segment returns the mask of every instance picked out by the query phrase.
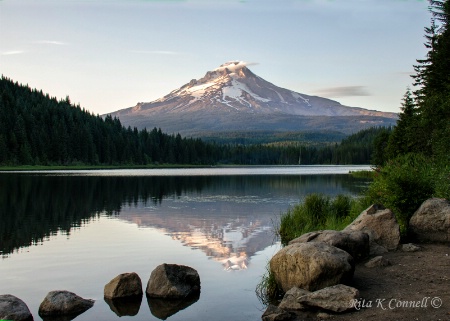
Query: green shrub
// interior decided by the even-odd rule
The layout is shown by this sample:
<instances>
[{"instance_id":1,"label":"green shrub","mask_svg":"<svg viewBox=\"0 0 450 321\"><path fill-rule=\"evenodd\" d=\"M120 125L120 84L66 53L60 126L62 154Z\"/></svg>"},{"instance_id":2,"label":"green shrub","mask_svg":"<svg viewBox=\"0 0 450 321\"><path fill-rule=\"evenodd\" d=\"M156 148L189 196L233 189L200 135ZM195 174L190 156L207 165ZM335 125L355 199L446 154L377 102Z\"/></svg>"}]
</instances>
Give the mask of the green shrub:
<instances>
[{"instance_id":1,"label":"green shrub","mask_svg":"<svg viewBox=\"0 0 450 321\"><path fill-rule=\"evenodd\" d=\"M407 230L410 218L425 200L433 196L434 188L433 167L431 161L421 154L409 154L401 156L389 161L385 166L381 168L378 174L369 188L367 194L372 202L381 204L393 211L400 226L402 234L405 235Z\"/></svg>"}]
</instances>

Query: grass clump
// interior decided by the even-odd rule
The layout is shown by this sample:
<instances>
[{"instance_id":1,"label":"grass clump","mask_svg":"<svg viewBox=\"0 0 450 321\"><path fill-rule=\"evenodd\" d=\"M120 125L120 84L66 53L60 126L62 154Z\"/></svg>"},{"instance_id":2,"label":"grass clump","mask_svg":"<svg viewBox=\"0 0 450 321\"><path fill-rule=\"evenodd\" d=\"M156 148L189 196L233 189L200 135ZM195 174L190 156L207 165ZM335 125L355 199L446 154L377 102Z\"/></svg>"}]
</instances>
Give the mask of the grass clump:
<instances>
[{"instance_id":1,"label":"grass clump","mask_svg":"<svg viewBox=\"0 0 450 321\"><path fill-rule=\"evenodd\" d=\"M262 304L267 305L275 302L279 299L281 299L284 294L282 290L278 286L274 276L270 269L269 262L266 267L266 271L262 277L261 280L257 286L255 291L258 298Z\"/></svg>"},{"instance_id":2,"label":"grass clump","mask_svg":"<svg viewBox=\"0 0 450 321\"><path fill-rule=\"evenodd\" d=\"M278 230L279 237L283 246L287 245L290 241L308 232L327 229L336 230L340 230L344 228L350 223L366 208L370 205L370 200L364 197L357 199L347 195L340 194L334 198L321 194L311 194L306 196L303 202L292 207L285 213L281 215Z\"/></svg>"}]
</instances>

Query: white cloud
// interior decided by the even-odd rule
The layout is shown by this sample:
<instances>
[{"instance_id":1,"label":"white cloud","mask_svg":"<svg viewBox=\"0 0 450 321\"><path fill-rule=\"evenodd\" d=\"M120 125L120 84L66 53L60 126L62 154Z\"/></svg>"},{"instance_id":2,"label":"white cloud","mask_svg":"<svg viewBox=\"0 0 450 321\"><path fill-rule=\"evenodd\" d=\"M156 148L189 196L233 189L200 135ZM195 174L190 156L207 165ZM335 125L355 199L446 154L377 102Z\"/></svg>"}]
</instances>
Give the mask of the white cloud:
<instances>
[{"instance_id":1,"label":"white cloud","mask_svg":"<svg viewBox=\"0 0 450 321\"><path fill-rule=\"evenodd\" d=\"M12 50L14 51L10 51L2 52L1 55L13 55L22 54L26 51L20 50Z\"/></svg>"}]
</instances>

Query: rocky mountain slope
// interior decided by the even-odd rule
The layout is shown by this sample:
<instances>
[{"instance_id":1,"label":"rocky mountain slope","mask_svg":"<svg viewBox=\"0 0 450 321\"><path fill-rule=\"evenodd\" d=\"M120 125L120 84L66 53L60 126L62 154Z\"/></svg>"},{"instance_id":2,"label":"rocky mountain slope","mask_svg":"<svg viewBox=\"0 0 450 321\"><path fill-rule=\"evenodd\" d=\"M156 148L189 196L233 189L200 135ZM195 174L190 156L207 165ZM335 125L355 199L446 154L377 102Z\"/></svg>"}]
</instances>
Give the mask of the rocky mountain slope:
<instances>
[{"instance_id":1,"label":"rocky mountain slope","mask_svg":"<svg viewBox=\"0 0 450 321\"><path fill-rule=\"evenodd\" d=\"M124 125L141 128L152 128L157 127L168 133L179 133L185 136L204 136L216 133L257 131L290 132L306 131L311 132L324 132L329 131L340 132L348 134L371 126L384 126L394 124L397 118L397 114L344 106L334 100L302 94L278 87L256 75L248 68L246 63L238 61L232 61L224 64L212 71L208 71L203 78L195 79L157 100L146 103L139 103L133 107L120 110L111 114L120 119Z\"/></svg>"}]
</instances>

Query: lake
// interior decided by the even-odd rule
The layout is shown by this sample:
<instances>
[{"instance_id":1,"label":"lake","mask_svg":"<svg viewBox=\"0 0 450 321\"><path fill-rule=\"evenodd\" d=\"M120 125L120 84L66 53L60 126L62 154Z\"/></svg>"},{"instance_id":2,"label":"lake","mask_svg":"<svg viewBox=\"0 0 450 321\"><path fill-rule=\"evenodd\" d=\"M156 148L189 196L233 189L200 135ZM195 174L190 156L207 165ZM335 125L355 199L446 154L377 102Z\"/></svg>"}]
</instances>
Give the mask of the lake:
<instances>
[{"instance_id":1,"label":"lake","mask_svg":"<svg viewBox=\"0 0 450 321\"><path fill-rule=\"evenodd\" d=\"M69 290L83 297L96 300L94 307L79 316L75 320L110 320L129 319L133 321L166 319L171 320L259 320L264 310L255 293L256 286L265 272L267 263L280 247L274 233L274 227L280 214L310 193L321 193L329 195L346 194L356 195L368 184L367 180L354 178L347 172L371 168L366 166L284 166L278 167L249 167L133 170L56 171L0 173L0 294L12 294L20 298L27 304L36 320L41 320L37 313L39 305L50 290ZM199 272L201 283L200 299L186 307L157 307L144 296L141 303L130 308L134 316L120 316L122 310L108 305L103 298L103 286L117 275L126 272L136 272L142 280L144 291L151 272L161 263L173 263L191 266Z\"/></svg>"}]
</instances>

